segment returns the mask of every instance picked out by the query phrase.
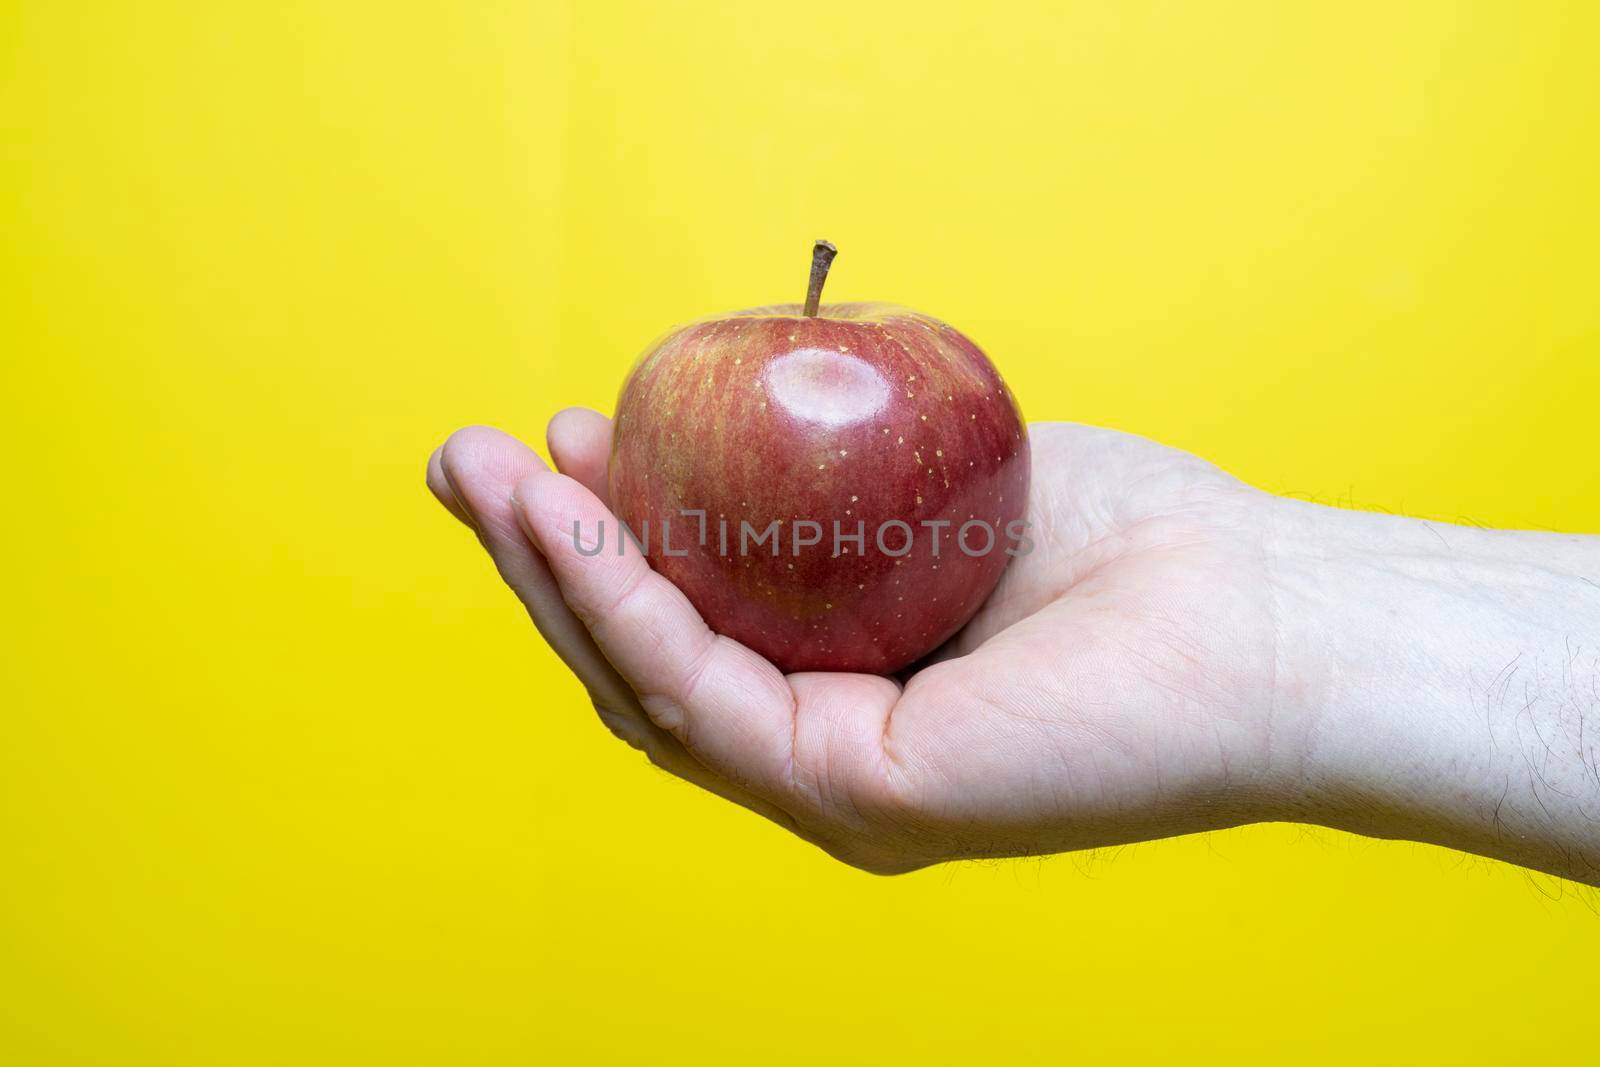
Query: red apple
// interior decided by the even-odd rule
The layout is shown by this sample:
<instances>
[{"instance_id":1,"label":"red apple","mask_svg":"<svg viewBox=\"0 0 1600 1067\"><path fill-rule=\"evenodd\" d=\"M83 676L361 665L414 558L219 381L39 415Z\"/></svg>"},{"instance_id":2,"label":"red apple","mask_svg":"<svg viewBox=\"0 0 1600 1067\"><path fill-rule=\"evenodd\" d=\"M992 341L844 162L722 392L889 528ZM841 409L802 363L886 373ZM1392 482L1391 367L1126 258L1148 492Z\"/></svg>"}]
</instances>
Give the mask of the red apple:
<instances>
[{"instance_id":1,"label":"red apple","mask_svg":"<svg viewBox=\"0 0 1600 1067\"><path fill-rule=\"evenodd\" d=\"M818 241L807 304L754 308L692 323L666 334L638 359L619 396L608 476L612 509L644 546L651 565L684 592L713 630L738 640L787 671L815 670L893 673L933 650L961 628L990 594L1010 557L1028 548L1024 522L1030 467L1025 424L1008 389L984 353L962 333L930 316L885 303L817 304L834 248ZM621 532L603 530L604 552L618 549Z\"/></svg>"}]
</instances>

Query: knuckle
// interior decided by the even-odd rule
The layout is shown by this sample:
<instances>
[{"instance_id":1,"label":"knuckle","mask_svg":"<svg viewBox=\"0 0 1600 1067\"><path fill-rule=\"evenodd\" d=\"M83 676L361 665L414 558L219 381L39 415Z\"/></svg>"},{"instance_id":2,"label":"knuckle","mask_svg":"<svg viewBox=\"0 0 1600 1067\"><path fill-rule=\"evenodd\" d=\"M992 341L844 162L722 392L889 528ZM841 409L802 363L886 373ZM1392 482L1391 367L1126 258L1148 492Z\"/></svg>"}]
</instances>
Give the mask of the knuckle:
<instances>
[{"instance_id":1,"label":"knuckle","mask_svg":"<svg viewBox=\"0 0 1600 1067\"><path fill-rule=\"evenodd\" d=\"M922 821L922 805L920 796L911 778L896 764L886 758L865 779L856 804L876 823L901 829L918 826Z\"/></svg>"},{"instance_id":2,"label":"knuckle","mask_svg":"<svg viewBox=\"0 0 1600 1067\"><path fill-rule=\"evenodd\" d=\"M631 619L638 614L642 597L648 589L648 579L651 573L647 565L639 561L637 565L627 567L618 579L616 586L605 599L605 604L598 605L600 616L607 618Z\"/></svg>"},{"instance_id":3,"label":"knuckle","mask_svg":"<svg viewBox=\"0 0 1600 1067\"><path fill-rule=\"evenodd\" d=\"M596 713L603 725L616 737L635 749L649 753L649 749L647 731L634 715L615 709L597 699L591 698Z\"/></svg>"},{"instance_id":4,"label":"knuckle","mask_svg":"<svg viewBox=\"0 0 1600 1067\"><path fill-rule=\"evenodd\" d=\"M649 721L676 737L681 744L689 745L688 720L683 708L673 700L654 695L641 694L640 701Z\"/></svg>"}]
</instances>

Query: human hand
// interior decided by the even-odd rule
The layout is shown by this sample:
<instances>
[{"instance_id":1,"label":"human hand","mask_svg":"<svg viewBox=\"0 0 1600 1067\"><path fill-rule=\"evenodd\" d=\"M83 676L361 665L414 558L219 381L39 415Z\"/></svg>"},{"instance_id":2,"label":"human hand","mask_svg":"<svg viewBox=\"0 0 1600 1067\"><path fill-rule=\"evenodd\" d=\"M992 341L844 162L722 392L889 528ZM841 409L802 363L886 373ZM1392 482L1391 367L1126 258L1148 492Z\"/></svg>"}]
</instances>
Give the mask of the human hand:
<instances>
[{"instance_id":1,"label":"human hand","mask_svg":"<svg viewBox=\"0 0 1600 1067\"><path fill-rule=\"evenodd\" d=\"M1013 558L994 594L960 633L903 680L835 673L781 674L770 662L707 628L685 596L649 567L636 548L584 558L573 546L572 525L616 524L605 503L610 421L593 411L569 409L551 421L547 442L560 474L550 472L531 449L499 431L475 427L454 434L428 461L428 484L443 505L474 530L542 634L585 685L605 725L659 766L773 820L856 867L889 874L955 858L1036 854L1122 843L1293 815L1299 804L1302 710L1279 707L1280 662L1269 561L1269 497L1189 455L1128 434L1059 422L1032 425L1031 553Z\"/></svg>"}]
</instances>

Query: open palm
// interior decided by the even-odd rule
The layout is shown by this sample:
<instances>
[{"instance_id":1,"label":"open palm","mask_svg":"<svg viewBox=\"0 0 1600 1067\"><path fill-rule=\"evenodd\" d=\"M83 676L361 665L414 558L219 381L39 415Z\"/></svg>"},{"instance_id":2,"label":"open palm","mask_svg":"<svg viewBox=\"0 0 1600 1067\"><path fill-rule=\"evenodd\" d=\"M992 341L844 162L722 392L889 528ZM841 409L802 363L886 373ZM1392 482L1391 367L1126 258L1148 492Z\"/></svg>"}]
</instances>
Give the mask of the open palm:
<instances>
[{"instance_id":1,"label":"open palm","mask_svg":"<svg viewBox=\"0 0 1600 1067\"><path fill-rule=\"evenodd\" d=\"M1027 515L1035 550L1013 560L992 596L959 635L900 680L854 674L782 672L746 647L709 631L684 594L651 569L637 550L584 557L572 543L573 524L615 523L604 500L610 421L593 411L569 409L551 421L548 444L559 475L513 437L483 427L459 431L429 458L428 484L441 503L472 528L549 643L586 686L603 722L665 769L762 814L855 866L886 874L962 857L1034 854L1121 843L1230 825L1270 816L1295 763L1284 730L1274 731L1275 637L1268 570L1266 496L1193 456L1130 435L1073 424L1037 423L1030 428L1034 476Z\"/></svg>"}]
</instances>

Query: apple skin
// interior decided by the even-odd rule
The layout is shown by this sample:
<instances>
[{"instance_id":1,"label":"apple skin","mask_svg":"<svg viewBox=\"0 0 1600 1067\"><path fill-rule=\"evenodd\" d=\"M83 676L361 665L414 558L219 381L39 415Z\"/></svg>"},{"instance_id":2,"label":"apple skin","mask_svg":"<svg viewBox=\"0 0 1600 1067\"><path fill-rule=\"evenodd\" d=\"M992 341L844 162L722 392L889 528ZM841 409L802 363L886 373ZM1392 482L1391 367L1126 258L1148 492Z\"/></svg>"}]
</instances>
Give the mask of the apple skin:
<instances>
[{"instance_id":1,"label":"apple skin","mask_svg":"<svg viewBox=\"0 0 1600 1067\"><path fill-rule=\"evenodd\" d=\"M934 318L892 304L824 304L818 317L805 317L797 304L755 308L690 324L666 334L638 359L618 398L608 476L612 509L641 538L648 521L650 564L682 590L713 630L741 642L787 671L896 672L938 647L966 623L992 591L1019 540L1007 538L1007 526L1025 515L1030 469L1026 427L1012 395L984 353L960 332ZM874 533L889 519L908 523L914 534L910 553L895 559L879 550ZM978 555L963 554L955 539L962 522L979 518L996 532L992 550ZM772 556L770 541L740 554L740 521L759 531L782 519L780 554ZM795 553L790 523L801 518L822 524L822 540ZM865 546L833 537L835 519L845 535L864 522ZM897 552L906 540L903 530L886 528L883 541ZM947 519L935 557L932 531L919 523ZM699 545L700 522L679 509L705 510L707 543ZM967 543L974 553L986 544L983 530L972 528ZM719 520L728 521L728 552L720 551ZM661 542L662 519L670 522L670 546ZM615 552L617 532L609 531L604 551Z\"/></svg>"}]
</instances>

